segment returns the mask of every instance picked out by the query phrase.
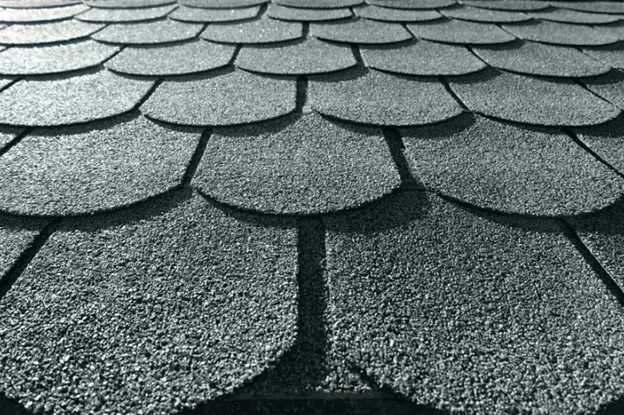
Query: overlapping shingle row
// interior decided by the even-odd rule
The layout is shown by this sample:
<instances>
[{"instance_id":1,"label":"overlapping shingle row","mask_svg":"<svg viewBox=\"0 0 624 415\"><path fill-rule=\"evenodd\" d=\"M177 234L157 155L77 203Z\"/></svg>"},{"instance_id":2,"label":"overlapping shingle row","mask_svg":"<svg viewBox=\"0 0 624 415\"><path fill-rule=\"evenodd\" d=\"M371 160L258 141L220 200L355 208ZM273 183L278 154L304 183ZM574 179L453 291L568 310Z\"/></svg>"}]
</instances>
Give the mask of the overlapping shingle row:
<instances>
[{"instance_id":1,"label":"overlapping shingle row","mask_svg":"<svg viewBox=\"0 0 624 415\"><path fill-rule=\"evenodd\" d=\"M0 0L0 162L0 413L11 403L30 413L177 413L185 408L200 413L222 397L286 395L314 391L353 393L379 388L429 408L470 413L607 413L624 394L623 271L621 265L624 181L623 9L620 3L454 0L100 0L87 1Z\"/></svg>"}]
</instances>

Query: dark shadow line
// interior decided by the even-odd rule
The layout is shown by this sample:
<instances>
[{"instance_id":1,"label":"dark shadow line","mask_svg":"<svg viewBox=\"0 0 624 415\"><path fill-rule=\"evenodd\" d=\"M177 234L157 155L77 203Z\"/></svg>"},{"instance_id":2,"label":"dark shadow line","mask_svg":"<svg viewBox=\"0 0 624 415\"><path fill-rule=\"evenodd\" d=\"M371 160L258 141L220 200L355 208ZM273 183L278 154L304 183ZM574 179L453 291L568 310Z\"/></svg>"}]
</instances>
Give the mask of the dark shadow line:
<instances>
[{"instance_id":1,"label":"dark shadow line","mask_svg":"<svg viewBox=\"0 0 624 415\"><path fill-rule=\"evenodd\" d=\"M0 299L2 299L22 274L44 245L52 234L57 228L60 221L57 219L47 223L38 234L31 243L29 247L24 250L14 264L5 275L0 278Z\"/></svg>"},{"instance_id":2,"label":"dark shadow line","mask_svg":"<svg viewBox=\"0 0 624 415\"><path fill-rule=\"evenodd\" d=\"M464 111L471 111L463 102L455 92L451 89L450 85L446 79L442 76L438 77L439 82L443 85L445 89ZM486 69L487 68L485 68L480 71L477 72L480 72Z\"/></svg>"},{"instance_id":3,"label":"dark shadow line","mask_svg":"<svg viewBox=\"0 0 624 415\"><path fill-rule=\"evenodd\" d=\"M621 306L624 306L624 292L622 289L583 242L577 234L573 227L564 219L559 221L565 235L570 241L588 264L597 275L609 291L617 300Z\"/></svg>"},{"instance_id":4,"label":"dark shadow line","mask_svg":"<svg viewBox=\"0 0 624 415\"><path fill-rule=\"evenodd\" d=\"M399 173L401 184L400 188L403 190L426 190L425 186L418 180L414 177L404 153L405 147L400 134L395 128L386 127L382 130L392 158Z\"/></svg>"},{"instance_id":5,"label":"dark shadow line","mask_svg":"<svg viewBox=\"0 0 624 415\"><path fill-rule=\"evenodd\" d=\"M0 148L0 157L1 157L5 154L12 148L19 143L22 139L30 134L33 130L33 128L26 128L20 132L3 147Z\"/></svg>"},{"instance_id":6,"label":"dark shadow line","mask_svg":"<svg viewBox=\"0 0 624 415\"><path fill-rule=\"evenodd\" d=\"M185 172L182 179L181 186L185 187L189 186L193 178L202 159L210 137L212 132L211 129L206 129L202 134Z\"/></svg>"},{"instance_id":7,"label":"dark shadow line","mask_svg":"<svg viewBox=\"0 0 624 415\"><path fill-rule=\"evenodd\" d=\"M592 156L598 161L603 164L615 173L624 179L624 174L618 170L611 164L600 156L599 154L594 151L583 142L574 131L568 128L565 128L561 130L567 135L580 147L587 152Z\"/></svg>"}]
</instances>

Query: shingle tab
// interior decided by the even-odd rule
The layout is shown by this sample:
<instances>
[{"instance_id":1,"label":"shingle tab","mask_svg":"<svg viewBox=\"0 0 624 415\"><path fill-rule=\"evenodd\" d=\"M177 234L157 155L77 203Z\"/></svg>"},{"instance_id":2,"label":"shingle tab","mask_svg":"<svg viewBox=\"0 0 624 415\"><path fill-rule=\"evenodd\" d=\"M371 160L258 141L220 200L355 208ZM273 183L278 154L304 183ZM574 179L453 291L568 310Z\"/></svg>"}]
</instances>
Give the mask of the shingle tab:
<instances>
[{"instance_id":1,"label":"shingle tab","mask_svg":"<svg viewBox=\"0 0 624 415\"><path fill-rule=\"evenodd\" d=\"M445 195L479 207L514 214L548 216L575 215L595 211L610 205L624 194L624 180L575 143L569 136L509 125L479 117L474 123L471 116L461 122L453 121L430 127L413 128L403 132L406 151L417 176L429 188Z\"/></svg>"},{"instance_id":2,"label":"shingle tab","mask_svg":"<svg viewBox=\"0 0 624 415\"><path fill-rule=\"evenodd\" d=\"M285 22L269 19L259 19L254 21L230 24L214 24L208 25L201 35L202 38L217 42L227 43L248 44L256 44L280 42L302 38L303 32L303 27L302 23Z\"/></svg>"},{"instance_id":3,"label":"shingle tab","mask_svg":"<svg viewBox=\"0 0 624 415\"><path fill-rule=\"evenodd\" d=\"M189 81L171 81L163 83L141 108L148 116L166 122L185 125L204 126L223 126L256 122L278 117L294 111L296 102L296 81L278 80L259 76L242 71L235 72L206 79Z\"/></svg>"},{"instance_id":4,"label":"shingle tab","mask_svg":"<svg viewBox=\"0 0 624 415\"><path fill-rule=\"evenodd\" d=\"M380 198L398 188L400 184L400 178L380 130L342 126L330 122L312 112L296 120L291 118L274 123L270 128L245 127L225 132L217 132L209 141L204 157L193 182L200 190L222 203L249 210L272 214L317 214L352 208Z\"/></svg>"},{"instance_id":5,"label":"shingle tab","mask_svg":"<svg viewBox=\"0 0 624 415\"><path fill-rule=\"evenodd\" d=\"M177 7L174 5L164 5L166 6L148 8L134 9L127 9L123 8L117 9L103 9L93 8L86 12L77 16L76 19L91 22L115 23L130 22L139 22L159 19L165 16Z\"/></svg>"},{"instance_id":6,"label":"shingle tab","mask_svg":"<svg viewBox=\"0 0 624 415\"><path fill-rule=\"evenodd\" d=\"M183 6L180 6L168 16L170 19L187 22L208 23L230 22L234 21L252 19L258 15L260 8L256 6L256 7L225 9L202 9Z\"/></svg>"},{"instance_id":7,"label":"shingle tab","mask_svg":"<svg viewBox=\"0 0 624 415\"><path fill-rule=\"evenodd\" d=\"M327 40L339 42L361 44L378 44L393 43L408 40L412 38L411 34L400 24L381 22L369 20L351 20L332 23L314 23L310 25L310 32L315 37Z\"/></svg>"},{"instance_id":8,"label":"shingle tab","mask_svg":"<svg viewBox=\"0 0 624 415\"><path fill-rule=\"evenodd\" d=\"M510 121L542 126L585 126L603 123L618 116L620 112L616 107L602 100L571 81L551 81L506 73L496 73L492 70L468 76L464 78L450 81L450 86L468 108L479 113Z\"/></svg>"},{"instance_id":9,"label":"shingle tab","mask_svg":"<svg viewBox=\"0 0 624 415\"><path fill-rule=\"evenodd\" d=\"M176 3L175 0L83 0L86 5L97 8L146 8L162 6Z\"/></svg>"},{"instance_id":10,"label":"shingle tab","mask_svg":"<svg viewBox=\"0 0 624 415\"><path fill-rule=\"evenodd\" d=\"M36 23L51 22L61 20L68 19L77 14L90 9L86 6L81 4L64 7L55 7L36 9L0 9L0 22L5 23Z\"/></svg>"},{"instance_id":11,"label":"shingle tab","mask_svg":"<svg viewBox=\"0 0 624 415\"><path fill-rule=\"evenodd\" d=\"M624 73L614 70L609 73L601 77L586 79L582 81L589 89L604 98L608 101L624 109Z\"/></svg>"},{"instance_id":12,"label":"shingle tab","mask_svg":"<svg viewBox=\"0 0 624 415\"><path fill-rule=\"evenodd\" d=\"M621 17L613 15L594 13L588 13L564 9L552 9L539 12L530 13L532 14L530 15L537 19L552 21L565 23L580 24L600 24L611 23L619 21Z\"/></svg>"},{"instance_id":13,"label":"shingle tab","mask_svg":"<svg viewBox=\"0 0 624 415\"><path fill-rule=\"evenodd\" d=\"M547 9L551 5L546 1L516 0L502 0L498 1L484 0L460 0L461 3L468 6L472 6L482 8L498 10L525 11L531 11Z\"/></svg>"},{"instance_id":14,"label":"shingle tab","mask_svg":"<svg viewBox=\"0 0 624 415\"><path fill-rule=\"evenodd\" d=\"M30 246L41 229L44 225L43 220L38 223L29 223L25 226L24 222L13 218L4 217L0 219L0 244L2 248L0 251L0 282L4 282L4 278L11 268L16 264L19 259L21 254Z\"/></svg>"},{"instance_id":15,"label":"shingle tab","mask_svg":"<svg viewBox=\"0 0 624 415\"><path fill-rule=\"evenodd\" d=\"M506 11L502 11L490 9L486 9L475 7L462 7L443 9L439 12L448 18L458 19L475 22L490 23L510 23L529 21L532 17L522 12Z\"/></svg>"},{"instance_id":16,"label":"shingle tab","mask_svg":"<svg viewBox=\"0 0 624 415\"><path fill-rule=\"evenodd\" d=\"M82 42L47 46L22 48L17 46L0 52L0 74L7 75L33 75L56 74L93 67L98 65L118 51L118 47L106 45L90 40L80 41Z\"/></svg>"},{"instance_id":17,"label":"shingle tab","mask_svg":"<svg viewBox=\"0 0 624 415\"><path fill-rule=\"evenodd\" d=\"M408 29L418 38L439 42L455 44L472 44L476 45L489 44L497 44L508 43L517 39L494 24L469 22L458 20L446 20L427 23L407 24Z\"/></svg>"},{"instance_id":18,"label":"shingle tab","mask_svg":"<svg viewBox=\"0 0 624 415\"><path fill-rule=\"evenodd\" d=\"M437 79L423 79L415 80L372 70L365 75L355 79L349 79L347 75L328 75L310 82L309 91L310 104L316 110L326 115L344 120L371 125L398 126L430 124L454 117L461 113L462 109Z\"/></svg>"},{"instance_id":19,"label":"shingle tab","mask_svg":"<svg viewBox=\"0 0 624 415\"><path fill-rule=\"evenodd\" d=\"M0 93L0 124L28 126L52 126L84 123L113 116L127 112L134 108L147 93L152 86L154 82L129 79L115 75L106 70L62 79L38 80L22 80Z\"/></svg>"},{"instance_id":20,"label":"shingle tab","mask_svg":"<svg viewBox=\"0 0 624 415\"><path fill-rule=\"evenodd\" d=\"M0 158L0 210L22 215L34 215L59 216L85 214L122 207L157 195L179 185L199 140L199 133L188 131L176 131L163 128L143 118L131 120L107 122L95 129L83 131L72 128L48 131L38 131L24 138Z\"/></svg>"},{"instance_id":21,"label":"shingle tab","mask_svg":"<svg viewBox=\"0 0 624 415\"><path fill-rule=\"evenodd\" d=\"M366 231L372 224L381 227L394 220L386 213L394 208L389 203L369 211L328 219L326 271L329 283L330 335L347 361L367 374L375 384L388 388L422 405L447 411L499 415L515 413L593 413L624 394L623 371L624 315L619 304L569 241L551 222L525 230L481 218L432 197L412 193L395 200L396 209L410 210L412 220L392 229Z\"/></svg>"},{"instance_id":22,"label":"shingle tab","mask_svg":"<svg viewBox=\"0 0 624 415\"><path fill-rule=\"evenodd\" d=\"M288 7L299 8L331 9L338 8L350 7L362 4L365 0L275 0L275 3Z\"/></svg>"},{"instance_id":23,"label":"shingle tab","mask_svg":"<svg viewBox=\"0 0 624 415\"><path fill-rule=\"evenodd\" d=\"M601 13L624 14L624 4L616 1L583 1L575 2L553 1L551 4L557 7L593 13Z\"/></svg>"},{"instance_id":24,"label":"shingle tab","mask_svg":"<svg viewBox=\"0 0 624 415\"><path fill-rule=\"evenodd\" d=\"M624 41L624 22L619 22L619 23L597 26L596 25L595 30L606 36L613 37L617 38L620 41Z\"/></svg>"},{"instance_id":25,"label":"shingle tab","mask_svg":"<svg viewBox=\"0 0 624 415\"><path fill-rule=\"evenodd\" d=\"M508 46L497 46L486 48L473 48L474 53L491 65L498 68L514 72L531 75L574 78L602 75L609 71L610 67L595 60L574 48L549 45L530 42L525 42Z\"/></svg>"},{"instance_id":26,"label":"shingle tab","mask_svg":"<svg viewBox=\"0 0 624 415\"><path fill-rule=\"evenodd\" d=\"M0 0L0 7L12 8L21 9L40 8L57 7L63 7L75 5L82 3L80 0Z\"/></svg>"},{"instance_id":27,"label":"shingle tab","mask_svg":"<svg viewBox=\"0 0 624 415\"><path fill-rule=\"evenodd\" d=\"M175 42L195 38L203 28L203 25L197 24L183 23L171 20L163 20L154 22L140 23L111 24L91 37L96 40L109 43L126 45L133 44L155 44Z\"/></svg>"},{"instance_id":28,"label":"shingle tab","mask_svg":"<svg viewBox=\"0 0 624 415\"><path fill-rule=\"evenodd\" d=\"M545 21L538 21L529 23L509 25L504 25L503 28L522 39L538 42L550 44L572 46L595 46L611 44L619 41L616 37L605 32L596 30L591 27L582 25L561 23Z\"/></svg>"},{"instance_id":29,"label":"shingle tab","mask_svg":"<svg viewBox=\"0 0 624 415\"><path fill-rule=\"evenodd\" d=\"M284 221L277 228L268 220L265 227L235 219L196 197L170 208L157 204L148 217L120 214L112 217L92 219L74 229L66 227L52 235L37 256L0 304L0 354L0 386L7 396L32 409L40 402L55 413L100 412L104 408L120 413L142 413L167 414L198 406L203 402L232 392L268 369L293 345L297 329L297 266L296 231L291 221Z\"/></svg>"},{"instance_id":30,"label":"shingle tab","mask_svg":"<svg viewBox=\"0 0 624 415\"><path fill-rule=\"evenodd\" d=\"M74 20L66 20L61 22L40 24L18 25L13 25L0 30L0 44L5 45L38 45L61 42L77 39L85 38L104 27L100 24L87 23Z\"/></svg>"},{"instance_id":31,"label":"shingle tab","mask_svg":"<svg viewBox=\"0 0 624 415\"><path fill-rule=\"evenodd\" d=\"M412 44L392 48L386 47L360 47L362 58L367 66L380 70L401 74L421 76L445 76L462 75L480 71L488 66L463 47L443 44L422 40Z\"/></svg>"},{"instance_id":32,"label":"shingle tab","mask_svg":"<svg viewBox=\"0 0 624 415\"><path fill-rule=\"evenodd\" d=\"M382 7L401 9L407 9L422 10L443 8L452 6L456 4L456 0L368 0L368 3L374 5Z\"/></svg>"},{"instance_id":33,"label":"shingle tab","mask_svg":"<svg viewBox=\"0 0 624 415\"><path fill-rule=\"evenodd\" d=\"M366 5L367 6L356 7L353 9L357 16L372 20L377 20L391 22L415 22L436 20L443 17L437 10L415 10L397 9L381 7Z\"/></svg>"},{"instance_id":34,"label":"shingle tab","mask_svg":"<svg viewBox=\"0 0 624 415\"><path fill-rule=\"evenodd\" d=\"M357 62L349 46L332 44L312 38L303 42L281 47L269 47L265 46L257 47L244 46L241 50L236 61L236 66L251 71L270 74L283 75L302 75L332 72L355 66Z\"/></svg>"},{"instance_id":35,"label":"shingle tab","mask_svg":"<svg viewBox=\"0 0 624 415\"><path fill-rule=\"evenodd\" d=\"M352 16L352 14L349 8L317 9L309 9L289 7L282 6L274 3L269 5L267 12L267 15L272 18L280 20L293 21L300 21L304 22L309 21L319 21L338 20L348 18Z\"/></svg>"},{"instance_id":36,"label":"shingle tab","mask_svg":"<svg viewBox=\"0 0 624 415\"><path fill-rule=\"evenodd\" d=\"M188 6L197 8L220 9L244 8L261 5L270 1L268 0L179 0L180 4Z\"/></svg>"},{"instance_id":37,"label":"shingle tab","mask_svg":"<svg viewBox=\"0 0 624 415\"><path fill-rule=\"evenodd\" d=\"M126 48L112 59L105 64L107 68L116 72L134 75L157 76L163 76L189 74L207 71L228 65L234 55L235 50L234 46L216 44L206 41L200 40L184 44L156 47L130 47Z\"/></svg>"}]
</instances>

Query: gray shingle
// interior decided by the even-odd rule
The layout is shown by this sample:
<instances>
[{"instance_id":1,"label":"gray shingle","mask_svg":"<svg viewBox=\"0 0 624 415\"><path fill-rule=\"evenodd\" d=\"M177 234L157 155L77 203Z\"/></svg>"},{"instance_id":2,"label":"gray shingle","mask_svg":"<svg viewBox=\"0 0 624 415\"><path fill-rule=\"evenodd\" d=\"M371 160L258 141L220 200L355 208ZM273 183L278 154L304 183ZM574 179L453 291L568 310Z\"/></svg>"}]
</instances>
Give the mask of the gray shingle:
<instances>
[{"instance_id":1,"label":"gray shingle","mask_svg":"<svg viewBox=\"0 0 624 415\"><path fill-rule=\"evenodd\" d=\"M407 27L415 36L419 38L443 43L476 45L509 43L517 39L494 24L469 22L458 20L442 20L429 23L424 23L408 24Z\"/></svg>"},{"instance_id":2,"label":"gray shingle","mask_svg":"<svg viewBox=\"0 0 624 415\"><path fill-rule=\"evenodd\" d=\"M617 16L606 14L592 13L588 13L564 9L553 9L531 13L531 16L537 19L552 21L565 23L580 24L599 24L612 23L620 20L621 18Z\"/></svg>"},{"instance_id":3,"label":"gray shingle","mask_svg":"<svg viewBox=\"0 0 624 415\"><path fill-rule=\"evenodd\" d=\"M174 42L192 39L196 37L202 29L204 25L198 24L183 23L171 20L161 20L158 21L142 23L129 23L113 24L109 25L99 32L92 35L92 38L99 41L110 43L127 45L132 44L157 44Z\"/></svg>"},{"instance_id":4,"label":"gray shingle","mask_svg":"<svg viewBox=\"0 0 624 415\"><path fill-rule=\"evenodd\" d=\"M474 53L493 67L523 74L543 76L574 78L600 75L609 71L610 67L595 60L574 48L549 45L530 42L519 43L519 44L499 46L487 48L473 48Z\"/></svg>"},{"instance_id":5,"label":"gray shingle","mask_svg":"<svg viewBox=\"0 0 624 415\"><path fill-rule=\"evenodd\" d=\"M0 30L0 44L7 45L38 45L61 42L77 39L85 38L104 27L100 24L87 23L74 20L66 20L61 22L40 24L18 25L13 25Z\"/></svg>"},{"instance_id":6,"label":"gray shingle","mask_svg":"<svg viewBox=\"0 0 624 415\"><path fill-rule=\"evenodd\" d=\"M176 3L175 0L83 0L86 5L97 8L146 8L162 6Z\"/></svg>"},{"instance_id":7,"label":"gray shingle","mask_svg":"<svg viewBox=\"0 0 624 415\"><path fill-rule=\"evenodd\" d=\"M300 75L326 73L345 69L356 65L356 61L349 46L332 44L312 38L300 43L280 47L262 46L244 46L237 57L236 66L251 71L270 74L283 75Z\"/></svg>"},{"instance_id":8,"label":"gray shingle","mask_svg":"<svg viewBox=\"0 0 624 415\"><path fill-rule=\"evenodd\" d=\"M380 129L356 128L338 125L312 113L299 118L289 117L266 128L246 127L216 133L209 141L204 156L193 183L202 192L225 204L269 214L317 214L353 208L380 198L397 189L400 184L400 178Z\"/></svg>"},{"instance_id":9,"label":"gray shingle","mask_svg":"<svg viewBox=\"0 0 624 415\"><path fill-rule=\"evenodd\" d=\"M624 69L624 45L619 43L617 44L600 47L586 48L582 51L594 58L607 64L615 68Z\"/></svg>"},{"instance_id":10,"label":"gray shingle","mask_svg":"<svg viewBox=\"0 0 624 415\"><path fill-rule=\"evenodd\" d=\"M164 5L166 6L148 8L134 9L128 9L124 8L116 9L103 9L93 8L86 12L76 16L76 19L84 21L110 23L135 22L154 20L164 17L177 7L174 5Z\"/></svg>"},{"instance_id":11,"label":"gray shingle","mask_svg":"<svg viewBox=\"0 0 624 415\"><path fill-rule=\"evenodd\" d=\"M475 7L464 6L462 7L443 9L440 12L448 18L477 22L488 23L502 23L521 22L530 20L531 16L521 12L509 11L502 11L491 9L486 9Z\"/></svg>"},{"instance_id":12,"label":"gray shingle","mask_svg":"<svg viewBox=\"0 0 624 415\"><path fill-rule=\"evenodd\" d=\"M420 76L448 76L468 74L484 69L487 65L473 55L467 50L459 46L448 45L422 40L413 44L390 48L386 47L361 47L360 51L366 65L376 69L395 73Z\"/></svg>"},{"instance_id":13,"label":"gray shingle","mask_svg":"<svg viewBox=\"0 0 624 415\"><path fill-rule=\"evenodd\" d=\"M456 116L462 112L461 108L438 80L427 78L415 80L372 70L363 76L351 80L348 75L330 75L315 78L309 85L309 98L311 107L326 115L345 120L371 125L394 126L419 125L434 123Z\"/></svg>"},{"instance_id":14,"label":"gray shingle","mask_svg":"<svg viewBox=\"0 0 624 415\"><path fill-rule=\"evenodd\" d=\"M272 18L280 20L293 21L300 21L304 22L309 21L319 21L338 20L348 18L352 16L352 14L349 8L316 9L311 9L288 7L273 3L268 6L267 15Z\"/></svg>"},{"instance_id":15,"label":"gray shingle","mask_svg":"<svg viewBox=\"0 0 624 415\"><path fill-rule=\"evenodd\" d=\"M367 5L363 6L357 7L353 9L357 16L372 20L377 20L391 22L415 22L435 20L442 18L441 14L435 10L415 10L397 9Z\"/></svg>"},{"instance_id":16,"label":"gray shingle","mask_svg":"<svg viewBox=\"0 0 624 415\"><path fill-rule=\"evenodd\" d=\"M528 229L508 225L505 218L497 218L501 223L481 218L431 197L412 192L369 211L328 219L326 271L329 283L330 335L344 359L367 374L375 384L385 387L419 404L448 411L500 415L514 413L596 413L600 407L619 398L624 392L623 373L624 315L619 304L567 239L550 222ZM409 211L409 221L391 229L373 230L397 220L388 213L394 210Z\"/></svg>"},{"instance_id":17,"label":"gray shingle","mask_svg":"<svg viewBox=\"0 0 624 415\"><path fill-rule=\"evenodd\" d=\"M361 4L365 1L363 0L275 0L275 3L288 7L299 8L329 9L350 7Z\"/></svg>"},{"instance_id":18,"label":"gray shingle","mask_svg":"<svg viewBox=\"0 0 624 415\"><path fill-rule=\"evenodd\" d=\"M5 217L0 218L0 245L3 247L0 251L0 283L4 281L4 277L17 262L24 251L30 246L41 229L44 225L44 221L39 221L32 223L32 221L26 222L15 218Z\"/></svg>"},{"instance_id":19,"label":"gray shingle","mask_svg":"<svg viewBox=\"0 0 624 415\"><path fill-rule=\"evenodd\" d=\"M106 45L90 40L80 41L82 42L56 45L24 48L18 47L10 48L0 52L0 74L9 75L33 75L56 74L93 67L98 65L118 51L118 47Z\"/></svg>"},{"instance_id":20,"label":"gray shingle","mask_svg":"<svg viewBox=\"0 0 624 415\"><path fill-rule=\"evenodd\" d=\"M303 28L302 23L285 22L269 19L259 19L254 21L238 23L224 24L214 24L208 25L201 35L202 38L216 42L244 44L258 44L280 42L302 38Z\"/></svg>"},{"instance_id":21,"label":"gray shingle","mask_svg":"<svg viewBox=\"0 0 624 415\"><path fill-rule=\"evenodd\" d=\"M170 123L199 126L220 126L252 123L274 118L290 113L295 110L296 84L294 80L278 80L251 74L243 71L236 71L231 73L201 80L163 82L141 108L149 117Z\"/></svg>"},{"instance_id":22,"label":"gray shingle","mask_svg":"<svg viewBox=\"0 0 624 415\"><path fill-rule=\"evenodd\" d=\"M150 81L134 80L115 75L106 70L67 78L44 80L22 80L0 93L0 124L30 126L52 126L84 123L113 116L127 112L136 106L154 84Z\"/></svg>"},{"instance_id":23,"label":"gray shingle","mask_svg":"<svg viewBox=\"0 0 624 415\"><path fill-rule=\"evenodd\" d=\"M198 22L202 23L215 22L228 22L251 19L257 16L260 9L258 6L245 8L223 9L204 9L180 6L168 16L170 19L188 22Z\"/></svg>"},{"instance_id":24,"label":"gray shingle","mask_svg":"<svg viewBox=\"0 0 624 415\"><path fill-rule=\"evenodd\" d=\"M368 3L374 5L382 7L401 9L405 9L422 10L443 8L452 6L456 4L456 0L368 0Z\"/></svg>"},{"instance_id":25,"label":"gray shingle","mask_svg":"<svg viewBox=\"0 0 624 415\"><path fill-rule=\"evenodd\" d=\"M588 91L570 81L558 80L549 81L531 77L496 72L493 70L450 81L450 86L468 108L479 113L510 121L542 126L585 126L603 123L616 117L621 112L616 107L598 98Z\"/></svg>"},{"instance_id":26,"label":"gray shingle","mask_svg":"<svg viewBox=\"0 0 624 415\"><path fill-rule=\"evenodd\" d=\"M63 228L52 236L0 304L0 354L0 388L9 396L33 411L39 402L57 413L114 411L120 413L172 413L230 393L266 370L292 346L297 331L296 234L293 222L283 220L277 228L268 220L262 226L234 218L196 197L167 206L157 203L145 217L124 213L110 217L92 219L76 228Z\"/></svg>"},{"instance_id":27,"label":"gray shingle","mask_svg":"<svg viewBox=\"0 0 624 415\"><path fill-rule=\"evenodd\" d=\"M180 4L192 7L201 8L218 9L245 8L260 5L269 2L269 0L179 0Z\"/></svg>"},{"instance_id":28,"label":"gray shingle","mask_svg":"<svg viewBox=\"0 0 624 415\"><path fill-rule=\"evenodd\" d=\"M512 214L547 216L575 215L595 211L610 205L624 195L624 180L575 143L570 136L509 125L479 117L473 122L472 117L467 117L463 122L452 121L431 127L414 128L404 131L403 141L415 175L429 188L451 197L476 206Z\"/></svg>"},{"instance_id":29,"label":"gray shingle","mask_svg":"<svg viewBox=\"0 0 624 415\"><path fill-rule=\"evenodd\" d=\"M130 47L126 48L112 59L105 64L107 68L116 72L135 75L158 76L178 75L202 72L222 67L228 65L234 54L235 50L234 46L216 44L203 40L199 40L184 44L156 47Z\"/></svg>"},{"instance_id":30,"label":"gray shingle","mask_svg":"<svg viewBox=\"0 0 624 415\"><path fill-rule=\"evenodd\" d=\"M38 23L49 22L68 19L77 14L90 9L86 6L81 4L62 7L55 7L36 9L0 9L0 22L7 23Z\"/></svg>"},{"instance_id":31,"label":"gray shingle","mask_svg":"<svg viewBox=\"0 0 624 415\"><path fill-rule=\"evenodd\" d=\"M381 22L369 20L350 20L333 23L314 23L310 25L310 33L315 37L327 40L346 43L365 44L379 44L392 43L404 41L412 38L411 34L400 24Z\"/></svg>"},{"instance_id":32,"label":"gray shingle","mask_svg":"<svg viewBox=\"0 0 624 415\"><path fill-rule=\"evenodd\" d=\"M597 46L611 44L619 41L616 37L603 31L596 30L589 26L543 21L538 21L529 23L509 25L504 25L503 28L522 39L538 42L550 44L570 46Z\"/></svg>"},{"instance_id":33,"label":"gray shingle","mask_svg":"<svg viewBox=\"0 0 624 415\"><path fill-rule=\"evenodd\" d=\"M179 185L199 140L199 132L168 130L142 118L131 120L106 122L91 130L69 128L64 130L38 131L24 138L0 158L0 210L22 215L35 215L58 216L84 214L126 206L159 194Z\"/></svg>"},{"instance_id":34,"label":"gray shingle","mask_svg":"<svg viewBox=\"0 0 624 415\"><path fill-rule=\"evenodd\" d=\"M563 2L565 1L551 1L550 3L554 6L563 8L594 13L624 14L624 4L617 2L595 1Z\"/></svg>"},{"instance_id":35,"label":"gray shingle","mask_svg":"<svg viewBox=\"0 0 624 415\"><path fill-rule=\"evenodd\" d=\"M468 6L472 6L482 8L498 10L525 11L530 11L547 9L551 5L546 1L518 0L502 0L498 1L482 0L460 0L460 3Z\"/></svg>"}]
</instances>

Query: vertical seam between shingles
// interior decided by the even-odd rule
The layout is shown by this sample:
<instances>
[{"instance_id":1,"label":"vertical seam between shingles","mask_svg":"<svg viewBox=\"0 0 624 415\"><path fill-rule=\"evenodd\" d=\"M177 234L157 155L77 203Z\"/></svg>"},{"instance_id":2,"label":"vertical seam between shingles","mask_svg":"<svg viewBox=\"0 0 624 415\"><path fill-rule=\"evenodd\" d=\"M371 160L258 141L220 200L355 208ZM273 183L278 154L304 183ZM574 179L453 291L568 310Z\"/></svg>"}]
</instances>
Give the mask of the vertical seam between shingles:
<instances>
[{"instance_id":1,"label":"vertical seam between shingles","mask_svg":"<svg viewBox=\"0 0 624 415\"><path fill-rule=\"evenodd\" d=\"M193 154L181 181L181 187L189 187L195 174L202 159L210 137L212 134L212 129L208 128L202 133L196 148Z\"/></svg>"},{"instance_id":2,"label":"vertical seam between shingles","mask_svg":"<svg viewBox=\"0 0 624 415\"><path fill-rule=\"evenodd\" d=\"M446 90L464 111L468 112L472 112L466 105L452 89L449 84L447 80L442 76L438 76L437 78L439 82L443 85Z\"/></svg>"},{"instance_id":3,"label":"vertical seam between shingles","mask_svg":"<svg viewBox=\"0 0 624 415\"><path fill-rule=\"evenodd\" d=\"M596 274L609 291L617 300L621 306L624 306L624 292L622 289L613 278L592 253L590 249L585 245L572 226L567 220L563 219L558 220L563 230L565 235L570 241L586 262Z\"/></svg>"},{"instance_id":4,"label":"vertical seam between shingles","mask_svg":"<svg viewBox=\"0 0 624 415\"><path fill-rule=\"evenodd\" d=\"M61 220L57 218L52 220L46 224L32 242L29 247L24 250L14 264L4 276L0 280L0 300L2 299L27 268L48 240L57 227Z\"/></svg>"},{"instance_id":5,"label":"vertical seam between shingles","mask_svg":"<svg viewBox=\"0 0 624 415\"><path fill-rule=\"evenodd\" d=\"M592 156L598 161L603 164L622 178L624 179L624 174L617 169L607 161L585 144L572 129L565 128L561 130L568 136L580 147Z\"/></svg>"},{"instance_id":6,"label":"vertical seam between shingles","mask_svg":"<svg viewBox=\"0 0 624 415\"><path fill-rule=\"evenodd\" d=\"M5 154L12 148L19 143L22 139L30 134L33 130L33 128L26 128L18 134L3 147L0 147L0 157L1 157Z\"/></svg>"},{"instance_id":7,"label":"vertical seam between shingles","mask_svg":"<svg viewBox=\"0 0 624 415\"><path fill-rule=\"evenodd\" d=\"M382 128L383 135L390 152L390 154L399 174L401 183L400 188L402 190L425 190L423 185L414 177L404 153L405 146L400 133L397 129L388 127Z\"/></svg>"}]
</instances>

